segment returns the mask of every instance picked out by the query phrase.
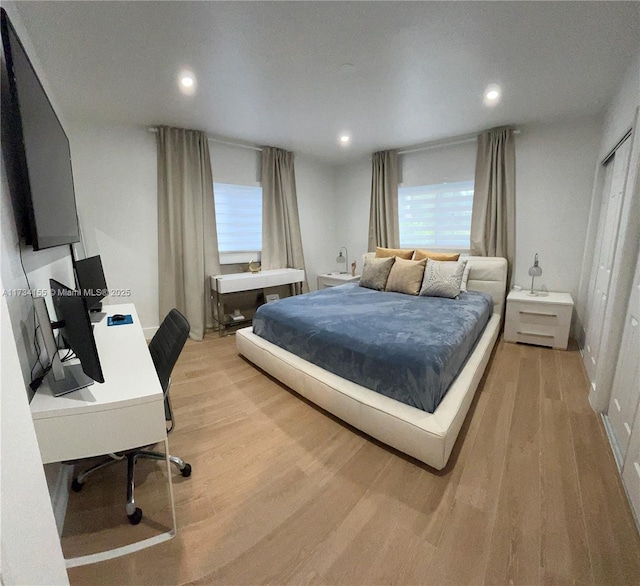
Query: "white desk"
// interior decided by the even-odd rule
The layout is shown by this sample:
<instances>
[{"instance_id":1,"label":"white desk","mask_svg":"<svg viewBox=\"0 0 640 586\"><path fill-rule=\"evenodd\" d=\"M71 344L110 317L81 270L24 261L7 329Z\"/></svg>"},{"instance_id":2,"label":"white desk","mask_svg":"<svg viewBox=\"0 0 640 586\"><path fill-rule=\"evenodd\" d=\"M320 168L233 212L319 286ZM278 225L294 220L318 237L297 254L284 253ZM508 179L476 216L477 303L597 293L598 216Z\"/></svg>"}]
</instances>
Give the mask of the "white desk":
<instances>
[{"instance_id":1,"label":"white desk","mask_svg":"<svg viewBox=\"0 0 640 586\"><path fill-rule=\"evenodd\" d=\"M107 327L107 316L94 326L94 335L105 381L55 398L45 381L33 397L30 407L43 463L59 462L101 455L153 444L165 442L165 454L169 453L165 424L164 397L147 345L134 304L104 306L108 316L118 313L132 315L133 323ZM176 524L170 464L167 457L168 487L172 510L173 528L168 532L134 544L97 554L67 560L68 567L110 559L170 539L175 533Z\"/></svg>"}]
</instances>

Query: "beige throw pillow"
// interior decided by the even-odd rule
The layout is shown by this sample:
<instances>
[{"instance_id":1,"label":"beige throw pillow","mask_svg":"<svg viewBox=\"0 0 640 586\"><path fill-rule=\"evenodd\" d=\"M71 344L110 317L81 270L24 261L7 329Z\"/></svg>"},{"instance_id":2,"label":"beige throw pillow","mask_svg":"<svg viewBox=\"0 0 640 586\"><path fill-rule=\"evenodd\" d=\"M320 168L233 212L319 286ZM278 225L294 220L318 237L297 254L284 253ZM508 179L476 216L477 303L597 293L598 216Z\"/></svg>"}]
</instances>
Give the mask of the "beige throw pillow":
<instances>
[{"instance_id":1,"label":"beige throw pillow","mask_svg":"<svg viewBox=\"0 0 640 586\"><path fill-rule=\"evenodd\" d=\"M391 257L397 257L408 260L412 258L414 251L413 249L396 249L388 248L376 247L376 258Z\"/></svg>"},{"instance_id":2,"label":"beige throw pillow","mask_svg":"<svg viewBox=\"0 0 640 586\"><path fill-rule=\"evenodd\" d=\"M420 290L421 285L427 260L414 261L397 258L392 268L387 281L385 290L413 295L417 295Z\"/></svg>"},{"instance_id":3,"label":"beige throw pillow","mask_svg":"<svg viewBox=\"0 0 640 586\"><path fill-rule=\"evenodd\" d=\"M365 263L363 269L359 282L360 286L376 290L384 290L386 285L389 274L395 261L395 257L389 257L387 258L369 258L365 259Z\"/></svg>"},{"instance_id":4,"label":"beige throw pillow","mask_svg":"<svg viewBox=\"0 0 640 586\"><path fill-rule=\"evenodd\" d=\"M416 249L413 260L420 260L425 258L440 261L459 261L460 253L446 253L436 252L420 249Z\"/></svg>"},{"instance_id":5,"label":"beige throw pillow","mask_svg":"<svg viewBox=\"0 0 640 586\"><path fill-rule=\"evenodd\" d=\"M460 288L464 271L467 263L466 259L458 262L435 261L428 258L421 290L420 291L420 296L429 296L451 298L457 298L460 293Z\"/></svg>"}]
</instances>

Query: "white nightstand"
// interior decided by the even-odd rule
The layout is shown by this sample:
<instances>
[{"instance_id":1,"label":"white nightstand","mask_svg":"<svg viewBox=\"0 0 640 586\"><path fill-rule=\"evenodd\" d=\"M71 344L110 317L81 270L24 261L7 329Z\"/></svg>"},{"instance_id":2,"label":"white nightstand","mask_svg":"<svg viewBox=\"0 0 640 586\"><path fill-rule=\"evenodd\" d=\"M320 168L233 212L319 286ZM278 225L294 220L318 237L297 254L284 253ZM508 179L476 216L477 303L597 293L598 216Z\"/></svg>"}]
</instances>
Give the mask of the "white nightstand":
<instances>
[{"instance_id":1,"label":"white nightstand","mask_svg":"<svg viewBox=\"0 0 640 586\"><path fill-rule=\"evenodd\" d=\"M360 280L360 275L353 276L349 273L327 273L325 274L318 275L317 280L318 289L340 285L350 282L356 282Z\"/></svg>"},{"instance_id":2,"label":"white nightstand","mask_svg":"<svg viewBox=\"0 0 640 586\"><path fill-rule=\"evenodd\" d=\"M504 335L504 340L508 342L519 342L562 349L567 349L573 306L573 301L569 293L549 292L540 293L536 296L531 296L525 291L511 291L507 297L506 315Z\"/></svg>"}]
</instances>

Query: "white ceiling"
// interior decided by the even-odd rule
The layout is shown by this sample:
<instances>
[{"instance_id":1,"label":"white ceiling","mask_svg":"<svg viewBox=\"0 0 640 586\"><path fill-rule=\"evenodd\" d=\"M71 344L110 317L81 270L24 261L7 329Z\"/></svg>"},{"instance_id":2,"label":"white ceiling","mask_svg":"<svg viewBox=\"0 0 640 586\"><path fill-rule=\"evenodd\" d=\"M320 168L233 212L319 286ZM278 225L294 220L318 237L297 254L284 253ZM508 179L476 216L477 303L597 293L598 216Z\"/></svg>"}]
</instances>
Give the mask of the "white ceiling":
<instances>
[{"instance_id":1,"label":"white ceiling","mask_svg":"<svg viewBox=\"0 0 640 586\"><path fill-rule=\"evenodd\" d=\"M606 105L640 43L640 2L123 2L20 2L17 10L66 119L82 122L149 125L166 124L204 130L211 134L259 144L276 145L337 164L384 148L400 147L476 131L503 123L526 124L595 115ZM186 66L197 74L197 91L192 97L181 95L176 82L178 71ZM491 109L483 105L483 90L491 82L503 88L502 103ZM353 133L352 146L341 148L336 137L344 129ZM354 68L340 68L347 62Z\"/></svg>"}]
</instances>

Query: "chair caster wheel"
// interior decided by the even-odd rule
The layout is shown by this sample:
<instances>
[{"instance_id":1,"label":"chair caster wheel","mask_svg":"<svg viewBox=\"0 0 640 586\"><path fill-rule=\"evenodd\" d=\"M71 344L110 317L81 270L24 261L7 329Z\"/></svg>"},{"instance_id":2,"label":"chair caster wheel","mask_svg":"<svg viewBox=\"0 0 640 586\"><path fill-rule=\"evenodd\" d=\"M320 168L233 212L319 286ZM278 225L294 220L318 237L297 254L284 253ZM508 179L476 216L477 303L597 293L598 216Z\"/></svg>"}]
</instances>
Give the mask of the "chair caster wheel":
<instances>
[{"instance_id":1,"label":"chair caster wheel","mask_svg":"<svg viewBox=\"0 0 640 586\"><path fill-rule=\"evenodd\" d=\"M182 476L184 477L188 477L191 475L192 469L191 465L187 463L186 463L184 468L181 470L180 471Z\"/></svg>"},{"instance_id":2,"label":"chair caster wheel","mask_svg":"<svg viewBox=\"0 0 640 586\"><path fill-rule=\"evenodd\" d=\"M129 520L130 524L135 525L139 524L142 519L143 513L142 515L142 511L140 508L136 508L134 513L130 515L127 515Z\"/></svg>"},{"instance_id":3,"label":"chair caster wheel","mask_svg":"<svg viewBox=\"0 0 640 586\"><path fill-rule=\"evenodd\" d=\"M78 480L74 478L71 485L72 490L77 493L81 491L83 487L83 483L78 482Z\"/></svg>"}]
</instances>

